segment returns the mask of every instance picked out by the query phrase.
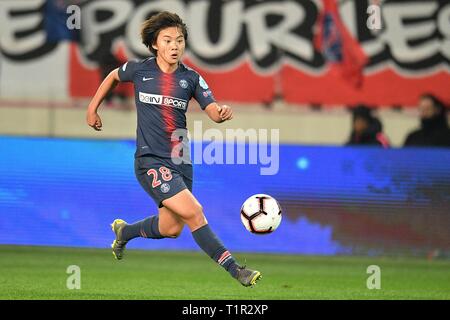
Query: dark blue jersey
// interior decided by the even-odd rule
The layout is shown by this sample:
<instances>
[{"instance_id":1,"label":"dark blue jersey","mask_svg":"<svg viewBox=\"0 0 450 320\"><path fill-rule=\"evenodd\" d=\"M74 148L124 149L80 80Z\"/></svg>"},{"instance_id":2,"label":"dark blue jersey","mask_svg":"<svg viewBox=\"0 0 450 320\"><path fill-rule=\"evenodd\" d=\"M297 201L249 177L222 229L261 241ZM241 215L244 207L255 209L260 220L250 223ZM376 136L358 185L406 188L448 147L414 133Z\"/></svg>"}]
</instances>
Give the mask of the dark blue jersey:
<instances>
[{"instance_id":1,"label":"dark blue jersey","mask_svg":"<svg viewBox=\"0 0 450 320\"><path fill-rule=\"evenodd\" d=\"M195 98L203 110L215 101L211 91L202 77L195 71L180 63L176 71L170 74L162 72L157 64L156 59L152 57L141 61L129 61L119 68L119 77L122 82L134 82L135 100L137 111L137 149L134 157L150 154L163 158L171 158L173 149L179 142L177 136L179 132L186 131L186 113L190 99Z\"/></svg>"}]
</instances>

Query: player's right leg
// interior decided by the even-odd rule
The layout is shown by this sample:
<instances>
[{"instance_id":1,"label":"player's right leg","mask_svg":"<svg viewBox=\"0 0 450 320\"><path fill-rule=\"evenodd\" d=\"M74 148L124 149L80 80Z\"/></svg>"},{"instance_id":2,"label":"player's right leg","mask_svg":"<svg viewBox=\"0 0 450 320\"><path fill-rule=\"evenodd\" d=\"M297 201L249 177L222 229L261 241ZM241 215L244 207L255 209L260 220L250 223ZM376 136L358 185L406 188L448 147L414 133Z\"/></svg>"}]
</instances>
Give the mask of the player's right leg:
<instances>
[{"instance_id":1,"label":"player's right leg","mask_svg":"<svg viewBox=\"0 0 450 320\"><path fill-rule=\"evenodd\" d=\"M166 238L159 231L159 218L157 214L153 216L149 217L131 224L127 224L124 220L120 219L115 219L111 225L112 229L115 234L115 239L111 245L114 257L118 260L122 260L124 251L128 242L133 239L139 237L150 238L155 239L159 239Z\"/></svg>"},{"instance_id":2,"label":"player's right leg","mask_svg":"<svg viewBox=\"0 0 450 320\"><path fill-rule=\"evenodd\" d=\"M172 238L177 238L181 233L183 229L185 224L182 219L169 209L165 207L161 207L159 210L159 233L165 237Z\"/></svg>"},{"instance_id":3,"label":"player's right leg","mask_svg":"<svg viewBox=\"0 0 450 320\"><path fill-rule=\"evenodd\" d=\"M145 218L132 224L128 224L124 221L120 219L116 219L111 225L116 237L112 245L114 255L118 260L122 259L126 244L131 240L137 237L141 237L154 239L171 238L176 238L182 231L184 223L179 217L161 204L165 198L170 197L186 187L183 181L182 175L178 172L168 169L169 164L162 159L155 157L144 157L135 159L135 171L136 177L142 187L155 202L159 209L159 214Z\"/></svg>"},{"instance_id":4,"label":"player's right leg","mask_svg":"<svg viewBox=\"0 0 450 320\"><path fill-rule=\"evenodd\" d=\"M124 240L123 235L122 237L124 227L128 224L123 220L121 219L115 219L111 225L112 230L115 234L115 238L112 244L111 243L112 252L114 256L117 260L121 260L123 257L123 253L128 242Z\"/></svg>"},{"instance_id":5,"label":"player's right leg","mask_svg":"<svg viewBox=\"0 0 450 320\"><path fill-rule=\"evenodd\" d=\"M140 237L155 239L170 238L177 238L181 232L184 226L184 222L175 214L165 207L160 207L158 215L152 216L136 222L132 224L127 224L123 219L116 219L111 225L113 231L116 237L111 246L113 250L114 257L118 260L122 260L126 245L129 241L135 238Z\"/></svg>"}]
</instances>

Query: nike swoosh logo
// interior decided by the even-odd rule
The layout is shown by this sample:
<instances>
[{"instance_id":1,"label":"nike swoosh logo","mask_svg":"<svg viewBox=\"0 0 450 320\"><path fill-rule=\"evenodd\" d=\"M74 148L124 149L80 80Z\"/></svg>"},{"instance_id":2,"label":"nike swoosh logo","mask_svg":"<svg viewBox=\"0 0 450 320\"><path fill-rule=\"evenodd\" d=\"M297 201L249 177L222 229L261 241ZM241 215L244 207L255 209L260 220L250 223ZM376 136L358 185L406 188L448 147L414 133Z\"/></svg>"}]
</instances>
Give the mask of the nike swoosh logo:
<instances>
[{"instance_id":1,"label":"nike swoosh logo","mask_svg":"<svg viewBox=\"0 0 450 320\"><path fill-rule=\"evenodd\" d=\"M144 82L150 80L154 79L152 77L148 78L143 77L143 79L142 79Z\"/></svg>"}]
</instances>

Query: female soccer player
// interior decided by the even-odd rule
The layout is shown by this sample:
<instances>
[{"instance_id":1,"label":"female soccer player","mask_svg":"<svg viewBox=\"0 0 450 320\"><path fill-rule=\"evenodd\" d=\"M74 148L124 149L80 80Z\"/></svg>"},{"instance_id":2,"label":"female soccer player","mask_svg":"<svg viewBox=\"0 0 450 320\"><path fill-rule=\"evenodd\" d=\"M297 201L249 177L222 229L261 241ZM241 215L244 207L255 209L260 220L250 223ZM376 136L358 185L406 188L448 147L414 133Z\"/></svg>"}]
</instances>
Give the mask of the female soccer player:
<instances>
[{"instance_id":1,"label":"female soccer player","mask_svg":"<svg viewBox=\"0 0 450 320\"><path fill-rule=\"evenodd\" d=\"M160 12L143 23L141 31L142 42L154 56L138 62L129 61L109 74L101 84L89 105L87 112L87 124L99 132L103 125L97 111L105 96L120 82L133 82L135 90L135 99L137 110L137 149L135 155L135 174L142 187L152 198L159 208L158 214L129 225L121 219L116 219L111 225L116 237L112 245L113 253L116 259L122 259L126 244L132 239L139 237L156 239L178 237L185 224L190 228L193 237L201 249L226 270L244 286L252 286L261 276L260 272L240 266L211 229L205 217L202 207L192 193L192 166L189 161L179 162L180 157L187 157L179 152L179 144L183 137L179 138L175 133L186 129L186 113L189 101L193 96L212 120L218 123L233 119L233 112L229 106L217 104L207 84L197 72L183 65L180 61L184 51L188 35L186 26L177 14L166 12Z\"/></svg>"}]
</instances>

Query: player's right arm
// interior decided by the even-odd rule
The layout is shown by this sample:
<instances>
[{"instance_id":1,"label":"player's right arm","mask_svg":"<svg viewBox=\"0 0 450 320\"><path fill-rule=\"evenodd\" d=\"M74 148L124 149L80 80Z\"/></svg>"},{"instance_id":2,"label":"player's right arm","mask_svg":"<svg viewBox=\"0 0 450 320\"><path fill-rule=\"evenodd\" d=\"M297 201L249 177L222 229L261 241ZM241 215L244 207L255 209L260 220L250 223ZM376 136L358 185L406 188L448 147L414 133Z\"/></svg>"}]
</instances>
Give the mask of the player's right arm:
<instances>
[{"instance_id":1,"label":"player's right arm","mask_svg":"<svg viewBox=\"0 0 450 320\"><path fill-rule=\"evenodd\" d=\"M88 107L86 121L87 119L87 124L97 131L100 131L102 126L102 122L100 117L97 112L100 105L108 93L113 90L120 80L119 75L118 69L115 69L106 77L97 90Z\"/></svg>"}]
</instances>

